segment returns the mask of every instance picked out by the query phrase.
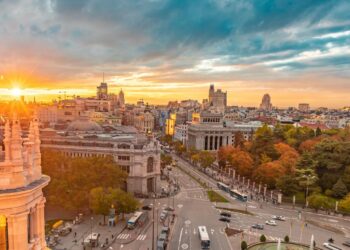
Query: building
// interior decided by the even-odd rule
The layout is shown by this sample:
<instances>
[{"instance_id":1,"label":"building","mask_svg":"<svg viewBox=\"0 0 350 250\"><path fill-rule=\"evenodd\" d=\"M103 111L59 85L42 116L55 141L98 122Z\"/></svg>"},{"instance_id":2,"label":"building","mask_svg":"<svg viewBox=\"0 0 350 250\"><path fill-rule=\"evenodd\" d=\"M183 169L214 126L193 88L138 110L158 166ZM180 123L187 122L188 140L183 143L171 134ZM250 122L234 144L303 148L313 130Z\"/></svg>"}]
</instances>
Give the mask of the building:
<instances>
[{"instance_id":1,"label":"building","mask_svg":"<svg viewBox=\"0 0 350 250\"><path fill-rule=\"evenodd\" d=\"M223 120L223 115L219 113L210 113L202 112L201 114L200 123L196 124L192 124L188 126L187 133L187 148L193 148L199 150L217 151L220 147L228 145L235 145L235 137L237 132L242 132L244 139L248 141L252 139L254 133L258 128L262 126L262 123L258 122L243 123L225 122Z\"/></svg>"},{"instance_id":2,"label":"building","mask_svg":"<svg viewBox=\"0 0 350 250\"><path fill-rule=\"evenodd\" d=\"M118 103L119 107L124 108L125 106L125 99L123 90L121 89L118 95Z\"/></svg>"},{"instance_id":3,"label":"building","mask_svg":"<svg viewBox=\"0 0 350 250\"><path fill-rule=\"evenodd\" d=\"M145 133L149 133L153 132L154 128L154 121L155 119L153 115L150 111L149 109L145 109L145 111L136 115L135 114L134 122L134 126L141 132Z\"/></svg>"},{"instance_id":4,"label":"building","mask_svg":"<svg viewBox=\"0 0 350 250\"><path fill-rule=\"evenodd\" d=\"M261 110L270 111L272 110L271 98L269 94L265 94L262 99L262 101L260 105L260 108Z\"/></svg>"},{"instance_id":5,"label":"building","mask_svg":"<svg viewBox=\"0 0 350 250\"><path fill-rule=\"evenodd\" d=\"M22 138L19 121L15 115L11 123L7 120L4 130L4 151L1 151L0 170L0 249L23 250L28 250L46 249L44 212L45 200L42 190L49 182L51 178L41 174L41 159L38 121L35 117L30 124L29 134L27 138Z\"/></svg>"},{"instance_id":6,"label":"building","mask_svg":"<svg viewBox=\"0 0 350 250\"><path fill-rule=\"evenodd\" d=\"M209 89L209 106L215 107L223 110L226 108L227 104L227 92L223 92L221 91L223 90L219 89L216 91L215 92L214 85L212 84Z\"/></svg>"},{"instance_id":7,"label":"building","mask_svg":"<svg viewBox=\"0 0 350 250\"><path fill-rule=\"evenodd\" d=\"M41 135L42 139L42 149L49 149L57 151L71 157L81 157L102 156L111 155L119 166L128 173L127 184L127 191L139 195L146 195L155 191L159 192L160 188L157 183L160 183L160 147L158 142L154 139L147 137L143 134L138 132L134 127L120 126L108 126L108 132L96 123L89 121L79 120L71 123L65 131L54 131L43 130Z\"/></svg>"},{"instance_id":8,"label":"building","mask_svg":"<svg viewBox=\"0 0 350 250\"><path fill-rule=\"evenodd\" d=\"M310 110L310 105L307 103L300 103L298 106L299 111L304 112L309 112Z\"/></svg>"},{"instance_id":9,"label":"building","mask_svg":"<svg viewBox=\"0 0 350 250\"><path fill-rule=\"evenodd\" d=\"M171 113L168 119L166 119L165 133L166 135L170 135L173 136L175 132L176 115L177 114L172 113L172 115Z\"/></svg>"},{"instance_id":10,"label":"building","mask_svg":"<svg viewBox=\"0 0 350 250\"><path fill-rule=\"evenodd\" d=\"M180 124L175 126L174 137L174 139L180 141L185 145L186 145L188 137L187 138L187 133L189 124L185 123L187 124Z\"/></svg>"},{"instance_id":11,"label":"building","mask_svg":"<svg viewBox=\"0 0 350 250\"><path fill-rule=\"evenodd\" d=\"M97 85L97 89L96 98L99 100L107 100L108 98L108 87L107 83L103 82L98 86Z\"/></svg>"}]
</instances>

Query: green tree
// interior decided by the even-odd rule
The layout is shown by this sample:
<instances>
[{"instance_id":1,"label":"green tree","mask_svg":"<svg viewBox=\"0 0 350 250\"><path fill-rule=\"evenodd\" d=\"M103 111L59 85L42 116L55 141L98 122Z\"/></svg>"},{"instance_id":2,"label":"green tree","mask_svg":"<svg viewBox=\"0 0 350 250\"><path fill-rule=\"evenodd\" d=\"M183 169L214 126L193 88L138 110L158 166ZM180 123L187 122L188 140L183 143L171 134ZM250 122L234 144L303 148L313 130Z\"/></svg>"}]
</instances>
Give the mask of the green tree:
<instances>
[{"instance_id":1,"label":"green tree","mask_svg":"<svg viewBox=\"0 0 350 250\"><path fill-rule=\"evenodd\" d=\"M260 237L260 242L266 242L266 237L263 233Z\"/></svg>"},{"instance_id":2,"label":"green tree","mask_svg":"<svg viewBox=\"0 0 350 250\"><path fill-rule=\"evenodd\" d=\"M248 246L246 241L242 241L241 244L241 250L245 250L249 247Z\"/></svg>"},{"instance_id":3,"label":"green tree","mask_svg":"<svg viewBox=\"0 0 350 250\"><path fill-rule=\"evenodd\" d=\"M289 243L289 239L290 240L288 235L287 234L284 238L284 242Z\"/></svg>"},{"instance_id":4,"label":"green tree","mask_svg":"<svg viewBox=\"0 0 350 250\"><path fill-rule=\"evenodd\" d=\"M346 197L339 202L339 210L343 212L350 213L350 195L349 193Z\"/></svg>"},{"instance_id":5,"label":"green tree","mask_svg":"<svg viewBox=\"0 0 350 250\"><path fill-rule=\"evenodd\" d=\"M318 136L322 135L322 132L320 128L318 126L315 133L316 136Z\"/></svg>"},{"instance_id":6,"label":"green tree","mask_svg":"<svg viewBox=\"0 0 350 250\"><path fill-rule=\"evenodd\" d=\"M320 194L314 194L308 197L309 207L314 208L317 212L317 210L322 209L328 210L333 208L335 203L335 200L328 197L324 195Z\"/></svg>"},{"instance_id":7,"label":"green tree","mask_svg":"<svg viewBox=\"0 0 350 250\"><path fill-rule=\"evenodd\" d=\"M140 205L137 199L135 199L133 195L129 193L124 192L123 190L117 189L113 189L111 192L112 198L113 196L114 203L113 203L117 209L118 213L121 213L123 218L124 218L125 213L131 213L137 210Z\"/></svg>"},{"instance_id":8,"label":"green tree","mask_svg":"<svg viewBox=\"0 0 350 250\"><path fill-rule=\"evenodd\" d=\"M51 177L51 181L44 191L47 198L48 204L55 205L71 210L81 210L89 206L90 190L97 187L108 188L119 188L123 187L127 177L127 173L120 168L115 162L112 156L108 157L103 157L73 158L67 157L60 153L51 151L44 151L42 153L42 165L43 173L48 175Z\"/></svg>"},{"instance_id":9,"label":"green tree","mask_svg":"<svg viewBox=\"0 0 350 250\"><path fill-rule=\"evenodd\" d=\"M300 190L298 181L295 176L296 175L285 175L277 180L276 185L277 189L279 189L283 192L282 193L289 196L294 194L298 192Z\"/></svg>"},{"instance_id":10,"label":"green tree","mask_svg":"<svg viewBox=\"0 0 350 250\"><path fill-rule=\"evenodd\" d=\"M343 198L348 192L348 190L346 186L340 177L337 182L334 185L332 189L333 193L333 196L336 198Z\"/></svg>"},{"instance_id":11,"label":"green tree","mask_svg":"<svg viewBox=\"0 0 350 250\"><path fill-rule=\"evenodd\" d=\"M261 156L262 158L264 154L265 155L273 160L274 160L278 159L279 155L274 146L273 132L272 131L266 124L264 126L260 128L256 131L255 136L252 142L250 149L251 154L253 155L256 163L258 164L262 163L261 160Z\"/></svg>"},{"instance_id":12,"label":"green tree","mask_svg":"<svg viewBox=\"0 0 350 250\"><path fill-rule=\"evenodd\" d=\"M91 189L90 194L90 208L94 213L95 214L99 214L103 215L104 219L104 224L106 223L105 221L105 217L109 214L109 210L113 202L112 197L109 192L101 187L99 187Z\"/></svg>"},{"instance_id":13,"label":"green tree","mask_svg":"<svg viewBox=\"0 0 350 250\"><path fill-rule=\"evenodd\" d=\"M210 152L206 151L201 151L199 154L199 162L200 164L204 169L209 167L213 164L215 160L215 156Z\"/></svg>"},{"instance_id":14,"label":"green tree","mask_svg":"<svg viewBox=\"0 0 350 250\"><path fill-rule=\"evenodd\" d=\"M172 157L169 155L162 153L161 154L161 167L164 168L168 165L171 165L172 161Z\"/></svg>"}]
</instances>

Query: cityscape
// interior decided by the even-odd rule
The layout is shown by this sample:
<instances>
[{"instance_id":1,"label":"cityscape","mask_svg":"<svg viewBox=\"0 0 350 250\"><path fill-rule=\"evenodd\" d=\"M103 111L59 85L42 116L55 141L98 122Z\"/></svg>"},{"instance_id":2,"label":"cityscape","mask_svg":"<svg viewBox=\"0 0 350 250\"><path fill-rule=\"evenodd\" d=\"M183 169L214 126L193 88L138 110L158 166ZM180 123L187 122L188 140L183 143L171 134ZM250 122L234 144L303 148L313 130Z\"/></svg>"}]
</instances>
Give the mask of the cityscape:
<instances>
[{"instance_id":1,"label":"cityscape","mask_svg":"<svg viewBox=\"0 0 350 250\"><path fill-rule=\"evenodd\" d=\"M0 250L188 250L192 249L235 250L350 250L350 156L350 4L347 0L331 1L215 0L191 1L159 0L130 1L63 0L4 0L0 5Z\"/></svg>"}]
</instances>

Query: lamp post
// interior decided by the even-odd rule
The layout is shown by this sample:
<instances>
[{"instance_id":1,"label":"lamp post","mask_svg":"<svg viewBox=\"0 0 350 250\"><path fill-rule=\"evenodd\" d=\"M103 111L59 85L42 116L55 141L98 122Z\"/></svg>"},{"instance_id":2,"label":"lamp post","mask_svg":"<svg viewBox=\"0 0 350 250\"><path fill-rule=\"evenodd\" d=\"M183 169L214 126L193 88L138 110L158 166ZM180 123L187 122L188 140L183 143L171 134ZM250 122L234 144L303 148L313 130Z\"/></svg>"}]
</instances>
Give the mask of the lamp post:
<instances>
[{"instance_id":1,"label":"lamp post","mask_svg":"<svg viewBox=\"0 0 350 250\"><path fill-rule=\"evenodd\" d=\"M308 198L309 188L309 180L310 178L313 179L315 178L315 176L307 175L302 176L306 178L306 186L305 201L305 207L308 207L307 196Z\"/></svg>"}]
</instances>

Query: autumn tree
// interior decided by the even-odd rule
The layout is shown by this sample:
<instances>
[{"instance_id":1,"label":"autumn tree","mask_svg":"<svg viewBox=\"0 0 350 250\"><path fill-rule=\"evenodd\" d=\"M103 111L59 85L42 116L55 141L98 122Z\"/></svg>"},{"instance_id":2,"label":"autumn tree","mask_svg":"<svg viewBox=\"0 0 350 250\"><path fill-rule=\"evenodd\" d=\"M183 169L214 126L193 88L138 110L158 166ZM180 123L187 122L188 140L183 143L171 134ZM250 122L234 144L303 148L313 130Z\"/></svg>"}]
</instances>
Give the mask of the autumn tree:
<instances>
[{"instance_id":1,"label":"autumn tree","mask_svg":"<svg viewBox=\"0 0 350 250\"><path fill-rule=\"evenodd\" d=\"M204 169L209 167L214 163L215 159L215 157L211 152L207 151L201 151L199 154L199 162L200 164Z\"/></svg>"}]
</instances>

